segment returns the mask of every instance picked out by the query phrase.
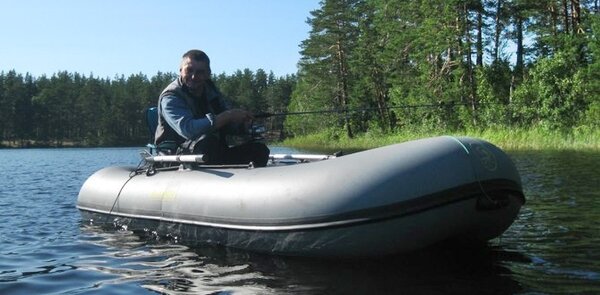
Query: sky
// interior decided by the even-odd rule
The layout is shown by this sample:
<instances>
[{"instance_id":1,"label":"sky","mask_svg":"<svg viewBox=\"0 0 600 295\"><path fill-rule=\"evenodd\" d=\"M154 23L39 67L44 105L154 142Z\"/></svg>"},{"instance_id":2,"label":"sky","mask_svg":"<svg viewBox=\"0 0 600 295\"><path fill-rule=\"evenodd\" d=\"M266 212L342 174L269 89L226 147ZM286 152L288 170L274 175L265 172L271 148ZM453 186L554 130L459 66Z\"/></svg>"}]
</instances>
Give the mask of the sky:
<instances>
[{"instance_id":1,"label":"sky","mask_svg":"<svg viewBox=\"0 0 600 295\"><path fill-rule=\"evenodd\" d=\"M232 74L237 70L249 69L253 71L261 69L279 76L296 73L299 59L300 43L307 38L310 27L306 22L310 16L310 12L319 8L319 0L144 0L0 0L0 73L14 70L21 75L28 73L36 77L43 75L49 76L60 71L76 72L88 76L111 78L141 73L150 77L159 72L177 72L182 54L190 49L201 49L209 55L213 74Z\"/></svg>"}]
</instances>

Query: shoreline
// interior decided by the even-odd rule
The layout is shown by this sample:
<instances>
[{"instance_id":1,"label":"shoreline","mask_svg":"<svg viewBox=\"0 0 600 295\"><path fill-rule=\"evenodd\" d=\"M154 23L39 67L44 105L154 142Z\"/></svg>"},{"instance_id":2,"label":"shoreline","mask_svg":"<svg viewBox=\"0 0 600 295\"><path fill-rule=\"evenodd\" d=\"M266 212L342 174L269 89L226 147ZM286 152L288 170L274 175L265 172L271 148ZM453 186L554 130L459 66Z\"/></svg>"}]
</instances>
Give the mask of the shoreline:
<instances>
[{"instance_id":1,"label":"shoreline","mask_svg":"<svg viewBox=\"0 0 600 295\"><path fill-rule=\"evenodd\" d=\"M505 150L565 150L588 151L600 151L600 129L593 129L566 131L553 131L534 129L485 129L487 130L443 131L419 132L409 131L391 134L374 134L365 133L350 139L344 136L334 137L327 131L320 133L289 138L279 143L285 146L310 150L325 150L329 151L350 150L356 151L375 148L383 146L422 138L448 135L457 137L464 136L483 139Z\"/></svg>"},{"instance_id":2,"label":"shoreline","mask_svg":"<svg viewBox=\"0 0 600 295\"><path fill-rule=\"evenodd\" d=\"M343 131L337 131L326 130L319 133L298 136L279 141L268 141L267 145L284 146L308 150L325 151L356 151L370 149L422 138L447 135L460 137L465 136L483 139L503 149L510 150L563 150L600 151L600 128L586 128L565 130L519 129L497 128L496 129L453 131L404 131L388 134L377 132L369 132L358 135L351 139L343 135ZM3 139L0 143L0 149L57 148L102 148L125 147L144 147L147 143L112 145L91 145L71 141L55 142L28 140L7 141Z\"/></svg>"}]
</instances>

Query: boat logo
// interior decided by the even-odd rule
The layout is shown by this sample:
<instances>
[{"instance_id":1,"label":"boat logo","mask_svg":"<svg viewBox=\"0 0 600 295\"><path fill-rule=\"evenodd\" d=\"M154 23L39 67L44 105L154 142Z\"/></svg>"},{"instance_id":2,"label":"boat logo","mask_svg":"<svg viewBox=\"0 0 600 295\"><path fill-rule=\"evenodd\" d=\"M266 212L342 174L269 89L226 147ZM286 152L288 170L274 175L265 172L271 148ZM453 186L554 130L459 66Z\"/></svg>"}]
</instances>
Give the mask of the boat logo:
<instances>
[{"instance_id":1,"label":"boat logo","mask_svg":"<svg viewBox=\"0 0 600 295\"><path fill-rule=\"evenodd\" d=\"M170 200L175 198L176 197L176 193L173 191L154 191L150 193L150 197L153 199L166 200Z\"/></svg>"},{"instance_id":2,"label":"boat logo","mask_svg":"<svg viewBox=\"0 0 600 295\"><path fill-rule=\"evenodd\" d=\"M498 167L497 159L491 150L487 149L482 145L475 145L474 148L475 153L478 157L482 166L489 171L495 171Z\"/></svg>"}]
</instances>

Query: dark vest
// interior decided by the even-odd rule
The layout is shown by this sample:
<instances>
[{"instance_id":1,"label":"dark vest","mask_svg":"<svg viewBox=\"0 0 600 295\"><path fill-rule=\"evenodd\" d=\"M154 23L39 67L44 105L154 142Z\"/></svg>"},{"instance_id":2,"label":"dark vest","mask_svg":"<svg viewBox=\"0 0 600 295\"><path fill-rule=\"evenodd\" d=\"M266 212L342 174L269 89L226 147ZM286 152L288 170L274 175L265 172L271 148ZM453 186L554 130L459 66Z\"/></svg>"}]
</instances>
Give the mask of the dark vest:
<instances>
[{"instance_id":1,"label":"dark vest","mask_svg":"<svg viewBox=\"0 0 600 295\"><path fill-rule=\"evenodd\" d=\"M197 119L205 117L207 113L219 114L227 109L221 94L212 81L208 81L207 86L202 97L198 98L193 96L187 91L186 87L182 82L180 77L167 86L159 96L158 105L158 124L155 135L155 145L165 141L173 141L180 145L186 140L171 128L162 116L161 103L162 98L166 96L174 96L185 101L185 102L191 109L195 119Z\"/></svg>"}]
</instances>

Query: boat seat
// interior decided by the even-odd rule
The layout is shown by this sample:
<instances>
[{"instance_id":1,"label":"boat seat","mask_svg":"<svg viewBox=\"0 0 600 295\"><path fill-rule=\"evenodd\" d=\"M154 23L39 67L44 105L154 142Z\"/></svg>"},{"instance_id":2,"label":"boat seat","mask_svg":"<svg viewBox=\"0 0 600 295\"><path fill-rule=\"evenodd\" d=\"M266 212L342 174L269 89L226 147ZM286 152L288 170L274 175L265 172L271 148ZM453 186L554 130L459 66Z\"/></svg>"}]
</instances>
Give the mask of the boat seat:
<instances>
[{"instance_id":1,"label":"boat seat","mask_svg":"<svg viewBox=\"0 0 600 295\"><path fill-rule=\"evenodd\" d=\"M157 107L150 107L146 109L145 115L146 123L149 133L149 142L146 146L149 150L150 154L174 154L177 149L177 144L173 141L166 141L159 144L158 146L154 143L156 130L158 125L158 111Z\"/></svg>"}]
</instances>

